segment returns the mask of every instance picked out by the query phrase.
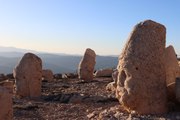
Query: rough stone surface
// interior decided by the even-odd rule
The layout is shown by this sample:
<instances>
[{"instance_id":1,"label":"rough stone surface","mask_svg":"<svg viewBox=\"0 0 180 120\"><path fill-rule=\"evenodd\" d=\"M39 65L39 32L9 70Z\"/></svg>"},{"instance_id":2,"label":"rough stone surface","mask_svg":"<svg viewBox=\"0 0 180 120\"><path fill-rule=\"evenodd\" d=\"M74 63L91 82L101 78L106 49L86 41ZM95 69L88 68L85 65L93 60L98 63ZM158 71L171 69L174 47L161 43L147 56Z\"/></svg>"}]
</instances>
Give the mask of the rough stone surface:
<instances>
[{"instance_id":1,"label":"rough stone surface","mask_svg":"<svg viewBox=\"0 0 180 120\"><path fill-rule=\"evenodd\" d=\"M118 70L117 69L115 70L114 71L112 74L113 81L117 84L118 74Z\"/></svg>"},{"instance_id":2,"label":"rough stone surface","mask_svg":"<svg viewBox=\"0 0 180 120\"><path fill-rule=\"evenodd\" d=\"M114 92L116 91L116 83L115 82L111 82L106 86L106 90Z\"/></svg>"},{"instance_id":3,"label":"rough stone surface","mask_svg":"<svg viewBox=\"0 0 180 120\"><path fill-rule=\"evenodd\" d=\"M12 120L13 116L12 100L12 94L10 94L8 90L5 88L1 86L0 87L0 120Z\"/></svg>"},{"instance_id":4,"label":"rough stone surface","mask_svg":"<svg viewBox=\"0 0 180 120\"><path fill-rule=\"evenodd\" d=\"M52 82L53 80L53 72L51 70L47 69L42 71L42 76L43 80L47 80L48 82Z\"/></svg>"},{"instance_id":5,"label":"rough stone surface","mask_svg":"<svg viewBox=\"0 0 180 120\"><path fill-rule=\"evenodd\" d=\"M22 58L19 63L15 68L13 72L14 77L16 81L16 85L17 89L16 93L21 96L26 97L39 97L41 95L41 91L42 67L42 63L41 59L37 56L31 53L26 53Z\"/></svg>"},{"instance_id":6,"label":"rough stone surface","mask_svg":"<svg viewBox=\"0 0 180 120\"><path fill-rule=\"evenodd\" d=\"M176 97L175 88L175 84L177 83L173 82L167 85L167 92L169 102L170 101L174 101L172 102L176 101Z\"/></svg>"},{"instance_id":7,"label":"rough stone surface","mask_svg":"<svg viewBox=\"0 0 180 120\"><path fill-rule=\"evenodd\" d=\"M95 76L96 77L112 77L113 69L107 68L109 69L101 69L96 71Z\"/></svg>"},{"instance_id":8,"label":"rough stone surface","mask_svg":"<svg viewBox=\"0 0 180 120\"><path fill-rule=\"evenodd\" d=\"M165 58L166 74L166 81L167 87L168 99L171 101L176 101L175 85L176 78L180 75L179 74L180 69L178 63L178 62L175 51L173 47L174 46L168 46L165 50Z\"/></svg>"},{"instance_id":9,"label":"rough stone surface","mask_svg":"<svg viewBox=\"0 0 180 120\"><path fill-rule=\"evenodd\" d=\"M174 46L168 46L165 51L165 59L166 73L166 83L167 85L172 83L175 82L176 78L177 76L178 78L179 71L179 67L178 62L175 51L173 47Z\"/></svg>"},{"instance_id":10,"label":"rough stone surface","mask_svg":"<svg viewBox=\"0 0 180 120\"><path fill-rule=\"evenodd\" d=\"M119 100L122 105L130 112L134 111L139 114L161 114L167 112L167 95L166 90L167 92L166 83L166 74L164 56L165 50L165 46L166 28L160 24L150 20L145 21L140 23L135 26L119 58L119 62L118 69L119 73L116 91L116 96Z\"/></svg>"},{"instance_id":11,"label":"rough stone surface","mask_svg":"<svg viewBox=\"0 0 180 120\"><path fill-rule=\"evenodd\" d=\"M79 64L78 71L79 80L80 79L87 80L91 80L93 79L94 67L96 63L95 58L96 60L96 55L94 51L89 48L87 49L86 50L84 56L81 60Z\"/></svg>"},{"instance_id":12,"label":"rough stone surface","mask_svg":"<svg viewBox=\"0 0 180 120\"><path fill-rule=\"evenodd\" d=\"M178 61L178 65L180 66L180 61Z\"/></svg>"},{"instance_id":13,"label":"rough stone surface","mask_svg":"<svg viewBox=\"0 0 180 120\"><path fill-rule=\"evenodd\" d=\"M109 83L106 87L106 90L114 92L116 92L117 83L118 75L118 71L119 70L115 69L112 74L112 76L113 82Z\"/></svg>"}]
</instances>

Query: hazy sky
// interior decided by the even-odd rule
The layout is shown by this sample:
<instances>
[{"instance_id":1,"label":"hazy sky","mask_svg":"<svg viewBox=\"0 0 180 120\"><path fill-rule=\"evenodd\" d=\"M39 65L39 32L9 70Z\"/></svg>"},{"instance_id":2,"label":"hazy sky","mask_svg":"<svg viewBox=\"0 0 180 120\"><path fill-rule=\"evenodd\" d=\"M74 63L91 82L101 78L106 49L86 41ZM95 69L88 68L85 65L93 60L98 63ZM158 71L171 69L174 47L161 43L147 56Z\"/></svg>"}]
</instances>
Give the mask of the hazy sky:
<instances>
[{"instance_id":1,"label":"hazy sky","mask_svg":"<svg viewBox=\"0 0 180 120\"><path fill-rule=\"evenodd\" d=\"M0 0L0 46L10 46L41 51L61 53L76 54L83 54L85 49L89 47L95 50L97 54L106 55L119 55L126 40L134 25L141 21L147 19L151 19L156 21L165 25L167 29L167 45L172 44L175 48L177 53L180 54L180 0Z\"/></svg>"}]
</instances>

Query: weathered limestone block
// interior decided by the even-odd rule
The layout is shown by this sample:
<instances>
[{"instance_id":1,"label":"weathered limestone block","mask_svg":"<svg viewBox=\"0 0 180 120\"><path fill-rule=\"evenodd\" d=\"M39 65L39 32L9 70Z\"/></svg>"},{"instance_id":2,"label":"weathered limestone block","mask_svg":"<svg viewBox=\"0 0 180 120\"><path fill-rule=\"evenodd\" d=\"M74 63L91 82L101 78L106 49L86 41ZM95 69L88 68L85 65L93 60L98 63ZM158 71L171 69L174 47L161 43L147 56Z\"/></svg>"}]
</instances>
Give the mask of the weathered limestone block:
<instances>
[{"instance_id":1,"label":"weathered limestone block","mask_svg":"<svg viewBox=\"0 0 180 120\"><path fill-rule=\"evenodd\" d=\"M22 58L19 63L15 68L13 72L13 73L16 83L17 90L16 93L21 96L26 97L37 97L41 96L41 92L42 72L42 62L40 58L34 54L30 53L26 53Z\"/></svg>"},{"instance_id":2,"label":"weathered limestone block","mask_svg":"<svg viewBox=\"0 0 180 120\"><path fill-rule=\"evenodd\" d=\"M5 88L1 86L0 87L0 120L12 120L13 119L13 115L12 100L12 94L10 94L8 90Z\"/></svg>"},{"instance_id":3,"label":"weathered limestone block","mask_svg":"<svg viewBox=\"0 0 180 120\"><path fill-rule=\"evenodd\" d=\"M78 71L79 79L88 80L93 80L94 67L96 63L96 55L94 51L89 48L87 49L86 50L84 56L81 60L79 64Z\"/></svg>"},{"instance_id":4,"label":"weathered limestone block","mask_svg":"<svg viewBox=\"0 0 180 120\"><path fill-rule=\"evenodd\" d=\"M178 78L179 71L179 67L178 62L175 51L173 47L174 46L168 46L165 50L165 59L166 73L166 83L167 85L172 83L175 82L176 78L177 76Z\"/></svg>"},{"instance_id":5,"label":"weathered limestone block","mask_svg":"<svg viewBox=\"0 0 180 120\"><path fill-rule=\"evenodd\" d=\"M166 28L160 24L150 20L145 21L140 23L136 25L131 33L123 51L122 52L119 58L119 62L118 69L119 73L118 78L116 91L116 95L122 105L129 111L134 111L139 114L161 114L167 112L167 101L166 74L165 63L164 58L165 48Z\"/></svg>"}]
</instances>

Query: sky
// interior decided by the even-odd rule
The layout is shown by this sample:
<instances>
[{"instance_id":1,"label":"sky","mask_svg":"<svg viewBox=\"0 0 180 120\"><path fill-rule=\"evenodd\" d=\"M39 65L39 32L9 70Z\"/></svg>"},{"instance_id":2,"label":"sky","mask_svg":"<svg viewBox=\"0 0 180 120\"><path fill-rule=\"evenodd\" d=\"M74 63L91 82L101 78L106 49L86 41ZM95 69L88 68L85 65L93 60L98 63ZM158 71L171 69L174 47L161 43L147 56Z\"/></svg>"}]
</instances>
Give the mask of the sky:
<instances>
[{"instance_id":1,"label":"sky","mask_svg":"<svg viewBox=\"0 0 180 120\"><path fill-rule=\"evenodd\" d=\"M150 19L160 23L166 26L167 31L166 38L166 45L173 45L176 51L180 56L180 0L0 0L0 46L8 46L45 52L54 53L79 54L83 54L86 48L90 48L95 50L96 54L103 55L119 55L133 27L138 23L147 19Z\"/></svg>"}]
</instances>

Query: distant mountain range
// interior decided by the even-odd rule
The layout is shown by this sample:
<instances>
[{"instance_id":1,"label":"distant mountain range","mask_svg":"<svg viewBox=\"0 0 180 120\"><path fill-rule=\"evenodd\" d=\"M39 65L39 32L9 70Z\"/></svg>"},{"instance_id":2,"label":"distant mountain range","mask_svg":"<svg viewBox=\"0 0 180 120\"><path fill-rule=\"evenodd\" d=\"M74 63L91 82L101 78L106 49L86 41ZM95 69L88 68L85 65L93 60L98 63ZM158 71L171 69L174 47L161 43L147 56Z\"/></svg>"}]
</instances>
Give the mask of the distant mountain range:
<instances>
[{"instance_id":1,"label":"distant mountain range","mask_svg":"<svg viewBox=\"0 0 180 120\"><path fill-rule=\"evenodd\" d=\"M61 54L45 53L39 52L32 50L21 49L12 47L1 47L0 45L0 73L6 73L4 74L12 73L13 68L18 64L18 62L25 53L30 52L34 53L42 59L43 63L43 69L50 69L55 73L61 73L76 72L78 67L78 65L82 57L83 56L77 55L70 55L59 53ZM101 56L97 55L96 58L96 64L95 69L108 68L116 68L118 60L118 57L116 56Z\"/></svg>"}]
</instances>

